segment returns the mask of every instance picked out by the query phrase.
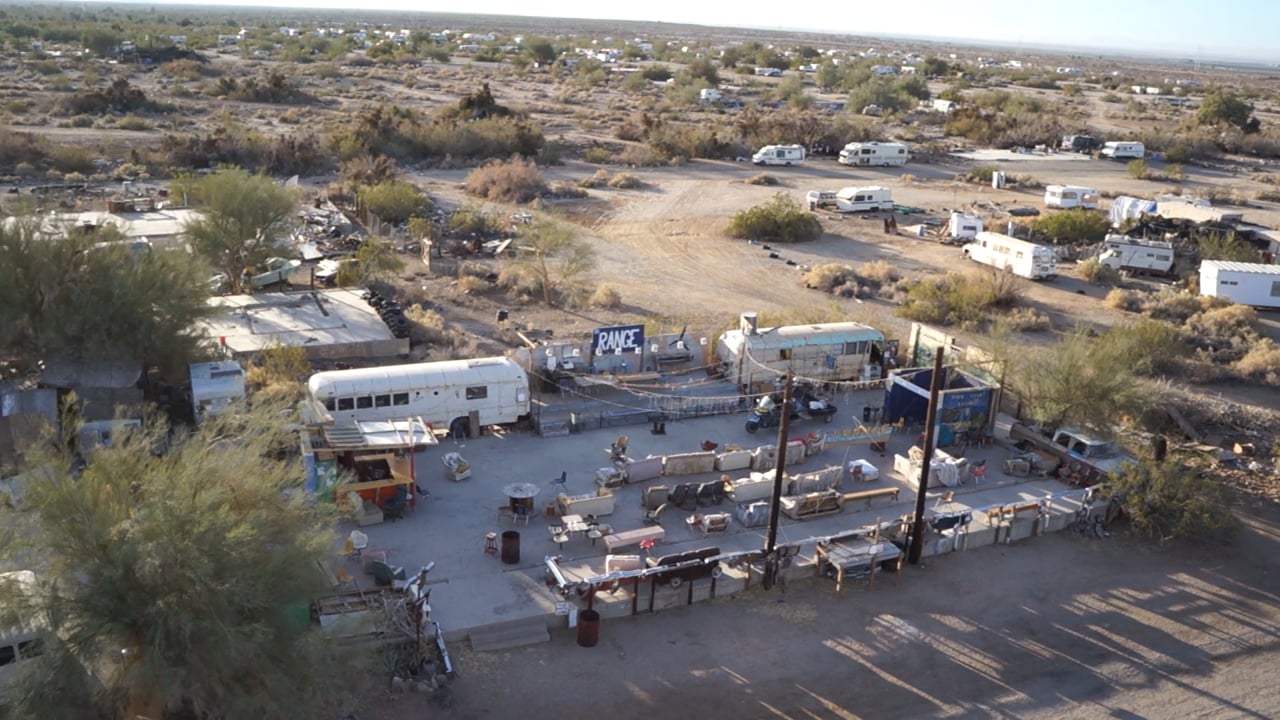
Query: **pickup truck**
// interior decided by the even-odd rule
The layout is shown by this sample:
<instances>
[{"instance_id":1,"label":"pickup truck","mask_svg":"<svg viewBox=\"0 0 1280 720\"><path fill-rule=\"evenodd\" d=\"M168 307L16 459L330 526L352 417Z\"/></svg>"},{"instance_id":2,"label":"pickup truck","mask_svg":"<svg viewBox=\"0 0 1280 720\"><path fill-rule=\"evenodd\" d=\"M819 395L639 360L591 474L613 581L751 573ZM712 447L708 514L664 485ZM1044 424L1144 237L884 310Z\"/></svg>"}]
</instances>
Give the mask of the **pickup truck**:
<instances>
[{"instance_id":1,"label":"pickup truck","mask_svg":"<svg viewBox=\"0 0 1280 720\"><path fill-rule=\"evenodd\" d=\"M1137 463L1137 459L1121 449L1112 441L1099 438L1076 428L1062 427L1051 436L1047 436L1018 422L1011 427L1010 436L1014 441L1025 441L1033 445L1036 449L1050 454L1060 459L1067 474L1066 479L1074 484L1089 486L1105 480L1109 475L1120 471L1127 465Z\"/></svg>"},{"instance_id":2,"label":"pickup truck","mask_svg":"<svg viewBox=\"0 0 1280 720\"><path fill-rule=\"evenodd\" d=\"M806 201L807 205L810 210L827 209L838 209L837 200L838 191L824 190L809 191L806 195Z\"/></svg>"},{"instance_id":3,"label":"pickup truck","mask_svg":"<svg viewBox=\"0 0 1280 720\"><path fill-rule=\"evenodd\" d=\"M265 271L249 277L247 284L250 288L257 289L287 281L291 273L302 265L301 260L272 257L265 262Z\"/></svg>"}]
</instances>

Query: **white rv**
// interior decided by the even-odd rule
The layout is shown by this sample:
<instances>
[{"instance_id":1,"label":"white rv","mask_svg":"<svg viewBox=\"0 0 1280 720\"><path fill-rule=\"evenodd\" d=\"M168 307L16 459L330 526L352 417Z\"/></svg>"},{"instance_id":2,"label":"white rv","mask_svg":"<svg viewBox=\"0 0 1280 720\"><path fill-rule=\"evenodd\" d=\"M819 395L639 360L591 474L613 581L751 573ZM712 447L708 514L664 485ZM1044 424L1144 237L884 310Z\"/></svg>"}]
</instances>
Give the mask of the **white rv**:
<instances>
[{"instance_id":1,"label":"white rv","mask_svg":"<svg viewBox=\"0 0 1280 720\"><path fill-rule=\"evenodd\" d=\"M1123 235L1106 235L1102 252L1098 259L1101 264L1119 271L1138 274L1170 275L1174 269L1175 257L1173 246L1171 242L1144 240Z\"/></svg>"},{"instance_id":2,"label":"white rv","mask_svg":"<svg viewBox=\"0 0 1280 720\"><path fill-rule=\"evenodd\" d=\"M769 387L784 373L791 372L805 377L824 380L867 380L880 378L886 337L879 330L857 322L845 322L760 328L757 313L743 313L740 317L739 328L722 332L716 343L716 359L726 378L731 378L740 389L749 392L758 391L762 386Z\"/></svg>"},{"instance_id":3,"label":"white rv","mask_svg":"<svg viewBox=\"0 0 1280 720\"><path fill-rule=\"evenodd\" d=\"M884 210L893 210L894 204L890 188L877 186L868 187L846 187L836 193L835 205L838 212L858 212Z\"/></svg>"},{"instance_id":4,"label":"white rv","mask_svg":"<svg viewBox=\"0 0 1280 720\"><path fill-rule=\"evenodd\" d=\"M1096 189L1074 186L1051 185L1046 187L1044 198L1045 205L1050 208L1069 209L1074 208L1097 209L1098 205L1099 193Z\"/></svg>"},{"instance_id":5,"label":"white rv","mask_svg":"<svg viewBox=\"0 0 1280 720\"><path fill-rule=\"evenodd\" d=\"M948 224L947 237L951 240L971 240L983 231L984 225L981 217L961 212L952 212Z\"/></svg>"},{"instance_id":6,"label":"white rv","mask_svg":"<svg viewBox=\"0 0 1280 720\"><path fill-rule=\"evenodd\" d=\"M839 153L838 161L843 164L853 166L898 166L905 165L909 159L909 150L906 145L898 143L867 142L863 143L855 142L846 145Z\"/></svg>"},{"instance_id":7,"label":"white rv","mask_svg":"<svg viewBox=\"0 0 1280 720\"><path fill-rule=\"evenodd\" d=\"M205 417L222 413L235 403L244 399L246 395L245 371L238 361L231 360L211 362L194 363L189 366L191 382L191 394L194 420L198 425Z\"/></svg>"},{"instance_id":8,"label":"white rv","mask_svg":"<svg viewBox=\"0 0 1280 720\"><path fill-rule=\"evenodd\" d=\"M1034 280L1051 280L1057 277L1056 254L1052 248L1036 244L1032 242L997 233L983 231L978 233L973 242L963 248L964 255L971 260L1001 269L1006 269L1016 275Z\"/></svg>"},{"instance_id":9,"label":"white rv","mask_svg":"<svg viewBox=\"0 0 1280 720\"><path fill-rule=\"evenodd\" d=\"M471 413L476 413L479 425L494 425L514 422L528 414L530 406L528 377L523 367L510 357L481 358L321 372L309 378L308 389L311 400L323 406L336 423L346 423L420 418L434 428L447 428L455 437L467 435Z\"/></svg>"},{"instance_id":10,"label":"white rv","mask_svg":"<svg viewBox=\"0 0 1280 720\"><path fill-rule=\"evenodd\" d=\"M1202 260L1200 268L1200 293L1204 296L1224 297L1238 304L1266 308L1280 308L1280 265L1211 260Z\"/></svg>"},{"instance_id":11,"label":"white rv","mask_svg":"<svg viewBox=\"0 0 1280 720\"><path fill-rule=\"evenodd\" d=\"M796 144L791 145L768 145L763 147L752 156L752 162L757 165L773 165L790 166L794 164L803 164L805 160L805 150L803 146Z\"/></svg>"},{"instance_id":12,"label":"white rv","mask_svg":"<svg viewBox=\"0 0 1280 720\"><path fill-rule=\"evenodd\" d=\"M1115 159L1143 159L1145 156L1145 145L1140 142L1110 141L1105 143L1100 153L1104 157Z\"/></svg>"}]
</instances>

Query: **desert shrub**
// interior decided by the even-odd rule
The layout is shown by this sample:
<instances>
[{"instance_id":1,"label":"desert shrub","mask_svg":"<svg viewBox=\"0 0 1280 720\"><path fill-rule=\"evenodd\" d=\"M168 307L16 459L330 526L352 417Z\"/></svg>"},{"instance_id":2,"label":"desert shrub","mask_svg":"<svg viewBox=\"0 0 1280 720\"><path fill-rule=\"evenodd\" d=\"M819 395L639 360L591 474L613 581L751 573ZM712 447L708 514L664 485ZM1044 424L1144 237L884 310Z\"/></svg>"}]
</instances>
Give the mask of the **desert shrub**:
<instances>
[{"instance_id":1,"label":"desert shrub","mask_svg":"<svg viewBox=\"0 0 1280 720\"><path fill-rule=\"evenodd\" d=\"M798 242L815 240L822 236L822 225L816 217L806 211L800 203L786 193L778 193L770 202L741 211L734 215L728 228L728 234L736 238L760 240L768 239L783 242Z\"/></svg>"},{"instance_id":2,"label":"desert shrub","mask_svg":"<svg viewBox=\"0 0 1280 720\"><path fill-rule=\"evenodd\" d=\"M1136 320L1111 327L1100 336L1098 341L1114 357L1121 357L1126 368L1139 375L1156 375L1172 371L1189 350L1180 328L1164 321L1143 317Z\"/></svg>"},{"instance_id":3,"label":"desert shrub","mask_svg":"<svg viewBox=\"0 0 1280 720\"><path fill-rule=\"evenodd\" d=\"M665 82L673 77L673 73L666 67L659 65L648 64L650 65L643 65L639 74L646 80L654 82Z\"/></svg>"},{"instance_id":4,"label":"desert shrub","mask_svg":"<svg viewBox=\"0 0 1280 720\"><path fill-rule=\"evenodd\" d=\"M304 390L306 378L312 374L312 368L304 348L295 346L272 345L262 350L250 362L245 372L245 379L250 388L257 390L279 383L296 384L300 390Z\"/></svg>"},{"instance_id":5,"label":"desert shrub","mask_svg":"<svg viewBox=\"0 0 1280 720\"><path fill-rule=\"evenodd\" d=\"M568 181L558 181L550 186L548 193L556 198L581 199L588 197L589 193L585 189L578 185Z\"/></svg>"},{"instance_id":6,"label":"desert shrub","mask_svg":"<svg viewBox=\"0 0 1280 720\"><path fill-rule=\"evenodd\" d=\"M1031 308L1015 308L1003 316L1006 326L1015 331L1028 332L1043 331L1051 329L1052 325L1051 319L1047 313Z\"/></svg>"},{"instance_id":7,"label":"desert shrub","mask_svg":"<svg viewBox=\"0 0 1280 720\"><path fill-rule=\"evenodd\" d=\"M1224 233L1212 233L1199 237L1197 242L1202 259L1244 262L1249 263L1258 262L1258 255L1254 247L1234 234Z\"/></svg>"},{"instance_id":8,"label":"desert shrub","mask_svg":"<svg viewBox=\"0 0 1280 720\"><path fill-rule=\"evenodd\" d=\"M135 131L146 131L152 129L152 123L144 118L132 115L118 119L115 126L120 129Z\"/></svg>"},{"instance_id":9,"label":"desert shrub","mask_svg":"<svg viewBox=\"0 0 1280 720\"><path fill-rule=\"evenodd\" d=\"M973 168L967 173L963 174L963 180L980 184L988 185L991 183L993 175L1001 169L995 165L982 165Z\"/></svg>"},{"instance_id":10,"label":"desert shrub","mask_svg":"<svg viewBox=\"0 0 1280 720\"><path fill-rule=\"evenodd\" d=\"M230 76L220 77L209 91L215 96L224 96L240 102L282 104L296 104L313 102L314 98L300 88L288 77L283 73L274 71L263 77L250 77L242 81Z\"/></svg>"},{"instance_id":11,"label":"desert shrub","mask_svg":"<svg viewBox=\"0 0 1280 720\"><path fill-rule=\"evenodd\" d=\"M432 204L422 190L408 180L394 179L372 185L362 186L357 191L357 198L361 205L384 221L394 223L406 222L410 217L424 215L431 210Z\"/></svg>"},{"instance_id":12,"label":"desert shrub","mask_svg":"<svg viewBox=\"0 0 1280 720\"><path fill-rule=\"evenodd\" d=\"M655 149L646 145L631 145L622 150L616 157L616 161L620 164L636 167L652 167L670 164L670 159L666 157Z\"/></svg>"},{"instance_id":13,"label":"desert shrub","mask_svg":"<svg viewBox=\"0 0 1280 720\"><path fill-rule=\"evenodd\" d=\"M1199 297L1186 293L1165 290L1147 299L1144 305L1144 312L1152 318L1168 321L1177 324L1183 323L1202 309Z\"/></svg>"},{"instance_id":14,"label":"desert shrub","mask_svg":"<svg viewBox=\"0 0 1280 720\"><path fill-rule=\"evenodd\" d=\"M919 279L908 284L904 301L898 308L898 314L905 318L920 322L942 325L952 325L976 322L982 318L983 305L967 302L965 297L964 288L970 278L958 273L949 273L945 275Z\"/></svg>"},{"instance_id":15,"label":"desert shrub","mask_svg":"<svg viewBox=\"0 0 1280 720\"><path fill-rule=\"evenodd\" d=\"M1193 159L1191 149L1185 145L1176 145L1169 148L1164 151L1164 160L1168 163L1185 164L1189 162Z\"/></svg>"},{"instance_id":16,"label":"desert shrub","mask_svg":"<svg viewBox=\"0 0 1280 720\"><path fill-rule=\"evenodd\" d=\"M624 173L618 173L609 179L608 186L617 189L637 189L644 186L644 182L632 175Z\"/></svg>"},{"instance_id":17,"label":"desert shrub","mask_svg":"<svg viewBox=\"0 0 1280 720\"><path fill-rule=\"evenodd\" d=\"M582 153L583 161L592 164L609 164L613 159L613 153L606 148L597 146L589 148Z\"/></svg>"},{"instance_id":18,"label":"desert shrub","mask_svg":"<svg viewBox=\"0 0 1280 720\"><path fill-rule=\"evenodd\" d=\"M472 275L465 275L457 279L457 288L460 292L474 294L482 293L490 289L493 285L483 278Z\"/></svg>"},{"instance_id":19,"label":"desert shrub","mask_svg":"<svg viewBox=\"0 0 1280 720\"><path fill-rule=\"evenodd\" d=\"M1113 288L1106 296L1104 300L1105 304L1113 308L1131 312L1137 312L1141 310L1143 306L1143 301L1140 295L1133 291L1120 288Z\"/></svg>"},{"instance_id":20,"label":"desert shrub","mask_svg":"<svg viewBox=\"0 0 1280 720\"><path fill-rule=\"evenodd\" d=\"M614 288L607 284L600 284L587 300L587 304L592 307L608 309L616 309L622 306L622 299L620 293Z\"/></svg>"},{"instance_id":21,"label":"desert shrub","mask_svg":"<svg viewBox=\"0 0 1280 720\"><path fill-rule=\"evenodd\" d=\"M461 236L474 236L484 238L490 238L495 237L505 231L505 226L501 218L473 206L464 206L455 210L449 217L446 223L446 227L450 234Z\"/></svg>"},{"instance_id":22,"label":"desert shrub","mask_svg":"<svg viewBox=\"0 0 1280 720\"><path fill-rule=\"evenodd\" d=\"M1206 306L1202 303L1202 310L1189 317L1182 326L1183 333L1214 362L1233 362L1241 359L1258 340L1257 323L1258 315L1252 308L1242 305Z\"/></svg>"},{"instance_id":23,"label":"desert shrub","mask_svg":"<svg viewBox=\"0 0 1280 720\"><path fill-rule=\"evenodd\" d=\"M541 130L505 107L497 106L491 99L477 101L469 95L458 106L450 106L429 117L405 107L380 105L357 115L351 123L331 133L329 140L331 149L343 160L366 154L380 154L399 159L433 159L439 161L471 161L515 155L537 157L546 142Z\"/></svg>"},{"instance_id":24,"label":"desert shrub","mask_svg":"<svg viewBox=\"0 0 1280 720\"><path fill-rule=\"evenodd\" d=\"M1074 208L1036 218L1030 225L1035 231L1051 238L1058 244L1092 244L1100 242L1105 238L1110 226L1108 218L1099 212L1080 208Z\"/></svg>"},{"instance_id":25,"label":"desert shrub","mask_svg":"<svg viewBox=\"0 0 1280 720\"><path fill-rule=\"evenodd\" d=\"M721 137L717 127L704 123L661 123L650 129L646 136L646 140L650 147L666 158L715 158L724 157L729 154L729 143Z\"/></svg>"},{"instance_id":26,"label":"desert shrub","mask_svg":"<svg viewBox=\"0 0 1280 720\"><path fill-rule=\"evenodd\" d=\"M69 172L92 173L94 169L93 157L86 149L72 145L60 145L55 148L52 155L51 162L53 169L65 173Z\"/></svg>"},{"instance_id":27,"label":"desert shrub","mask_svg":"<svg viewBox=\"0 0 1280 720\"><path fill-rule=\"evenodd\" d=\"M1150 174L1150 170L1145 160L1140 159L1131 160L1127 165L1126 170L1129 177L1136 179L1147 179Z\"/></svg>"},{"instance_id":28,"label":"desert shrub","mask_svg":"<svg viewBox=\"0 0 1280 720\"><path fill-rule=\"evenodd\" d=\"M1113 268L1103 264L1096 258L1089 258L1077 264L1076 273L1080 278L1091 284L1113 284L1120 279L1119 272ZM1110 302L1110 293L1107 300Z\"/></svg>"},{"instance_id":29,"label":"desert shrub","mask_svg":"<svg viewBox=\"0 0 1280 720\"><path fill-rule=\"evenodd\" d=\"M118 77L106 89L85 88L63 99L61 108L65 114L72 115L82 114L99 116L110 113L122 113L135 114L162 111L164 107L148 99L144 93L130 84L127 78Z\"/></svg>"},{"instance_id":30,"label":"desert shrub","mask_svg":"<svg viewBox=\"0 0 1280 720\"><path fill-rule=\"evenodd\" d=\"M339 172L343 179L354 186L375 185L396 179L399 172L395 160L386 156L378 155L356 157L342 163L339 168Z\"/></svg>"},{"instance_id":31,"label":"desert shrub","mask_svg":"<svg viewBox=\"0 0 1280 720\"><path fill-rule=\"evenodd\" d=\"M547 192L548 187L540 171L533 162L513 156L509 161L497 160L491 161L474 170L467 176L464 185L468 193L491 200L516 203L527 202Z\"/></svg>"},{"instance_id":32,"label":"desert shrub","mask_svg":"<svg viewBox=\"0 0 1280 720\"><path fill-rule=\"evenodd\" d=\"M14 131L0 126L0 166L13 167L25 163L33 165L44 160L46 153L43 144L34 134Z\"/></svg>"},{"instance_id":33,"label":"desert shrub","mask_svg":"<svg viewBox=\"0 0 1280 720\"><path fill-rule=\"evenodd\" d=\"M530 299L542 296L542 283L535 273L526 272L524 268L514 263L507 263L499 270L497 284L507 290L508 297L515 299Z\"/></svg>"},{"instance_id":34,"label":"desert shrub","mask_svg":"<svg viewBox=\"0 0 1280 720\"><path fill-rule=\"evenodd\" d=\"M1145 461L1127 466L1108 481L1105 491L1123 508L1135 533L1163 544L1180 539L1227 541L1237 533L1241 524L1231 510L1229 497L1225 485L1192 469L1171 462L1159 463Z\"/></svg>"},{"instance_id":35,"label":"desert shrub","mask_svg":"<svg viewBox=\"0 0 1280 720\"><path fill-rule=\"evenodd\" d=\"M578 182L579 186L583 188L592 188L599 187L606 184L609 178L609 174L606 170L600 169L590 176Z\"/></svg>"},{"instance_id":36,"label":"desert shrub","mask_svg":"<svg viewBox=\"0 0 1280 720\"><path fill-rule=\"evenodd\" d=\"M857 276L865 281L881 286L887 286L897 282L901 277L901 273L892 265L888 262L883 260L877 260L864 263L857 269Z\"/></svg>"},{"instance_id":37,"label":"desert shrub","mask_svg":"<svg viewBox=\"0 0 1280 720\"><path fill-rule=\"evenodd\" d=\"M991 267L986 267L971 274L971 280L965 287L965 299L978 304L982 307L1011 308L1019 303L1025 290L1026 281L1008 270Z\"/></svg>"},{"instance_id":38,"label":"desert shrub","mask_svg":"<svg viewBox=\"0 0 1280 720\"><path fill-rule=\"evenodd\" d=\"M803 276L802 281L805 287L826 292L835 292L837 288L851 282L856 284L857 276L852 267L838 263L825 263L814 266Z\"/></svg>"},{"instance_id":39,"label":"desert shrub","mask_svg":"<svg viewBox=\"0 0 1280 720\"><path fill-rule=\"evenodd\" d=\"M462 339L461 333L448 327L443 316L434 310L423 308L419 306L411 306L405 309L404 314L409 323L410 339L411 344L417 345L424 344L447 347L452 347L459 344Z\"/></svg>"},{"instance_id":40,"label":"desert shrub","mask_svg":"<svg viewBox=\"0 0 1280 720\"><path fill-rule=\"evenodd\" d=\"M1243 356L1233 364L1233 369L1241 376L1246 379L1260 381L1272 385L1280 385L1280 348L1270 338L1263 338L1252 344Z\"/></svg>"},{"instance_id":41,"label":"desert shrub","mask_svg":"<svg viewBox=\"0 0 1280 720\"><path fill-rule=\"evenodd\" d=\"M1265 189L1256 192L1254 198L1259 201L1268 202L1280 202L1280 190L1274 189Z\"/></svg>"},{"instance_id":42,"label":"desert shrub","mask_svg":"<svg viewBox=\"0 0 1280 720\"><path fill-rule=\"evenodd\" d=\"M747 184L761 186L775 186L779 184L779 181L777 177L766 173L761 173L750 177L745 181Z\"/></svg>"}]
</instances>

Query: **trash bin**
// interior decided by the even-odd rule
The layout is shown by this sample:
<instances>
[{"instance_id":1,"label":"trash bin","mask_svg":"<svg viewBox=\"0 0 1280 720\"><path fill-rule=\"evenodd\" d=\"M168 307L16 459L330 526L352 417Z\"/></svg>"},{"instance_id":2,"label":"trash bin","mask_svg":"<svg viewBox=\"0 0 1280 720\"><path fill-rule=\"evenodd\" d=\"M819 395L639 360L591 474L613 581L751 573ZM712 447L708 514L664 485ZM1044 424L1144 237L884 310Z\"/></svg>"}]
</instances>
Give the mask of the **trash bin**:
<instances>
[{"instance_id":1,"label":"trash bin","mask_svg":"<svg viewBox=\"0 0 1280 720\"><path fill-rule=\"evenodd\" d=\"M872 410L872 406L867 405L863 407L862 416L862 421L865 423L870 422Z\"/></svg>"},{"instance_id":2,"label":"trash bin","mask_svg":"<svg viewBox=\"0 0 1280 720\"><path fill-rule=\"evenodd\" d=\"M515 564L519 563L520 557L520 534L516 531L509 530L503 532L501 538L501 559L504 564Z\"/></svg>"},{"instance_id":3,"label":"trash bin","mask_svg":"<svg viewBox=\"0 0 1280 720\"><path fill-rule=\"evenodd\" d=\"M598 643L600 624L601 620L599 612L589 609L581 612L578 617L577 638L578 645L582 647L594 647Z\"/></svg>"}]
</instances>

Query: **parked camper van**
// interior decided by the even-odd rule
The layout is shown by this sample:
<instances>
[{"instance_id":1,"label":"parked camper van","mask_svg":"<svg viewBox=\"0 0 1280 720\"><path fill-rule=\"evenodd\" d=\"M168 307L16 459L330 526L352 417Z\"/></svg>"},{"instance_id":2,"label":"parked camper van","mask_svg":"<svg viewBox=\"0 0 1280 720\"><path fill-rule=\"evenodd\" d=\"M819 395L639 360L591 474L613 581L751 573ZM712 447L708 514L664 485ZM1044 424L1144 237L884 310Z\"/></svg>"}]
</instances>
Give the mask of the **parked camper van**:
<instances>
[{"instance_id":1,"label":"parked camper van","mask_svg":"<svg viewBox=\"0 0 1280 720\"><path fill-rule=\"evenodd\" d=\"M335 422L342 423L420 418L435 428L447 428L456 436L466 436L470 414L477 413L479 425L494 425L514 422L528 414L530 406L528 378L524 369L513 359L501 357L448 361L321 372L311 376L308 382L309 398L324 407Z\"/></svg>"},{"instance_id":2,"label":"parked camper van","mask_svg":"<svg viewBox=\"0 0 1280 720\"><path fill-rule=\"evenodd\" d=\"M1056 254L1052 248L1038 245L1032 242L997 233L983 231L977 234L974 241L963 248L964 255L969 259L1001 269L1007 269L1016 275L1035 280L1050 280L1057 277Z\"/></svg>"},{"instance_id":3,"label":"parked camper van","mask_svg":"<svg viewBox=\"0 0 1280 720\"><path fill-rule=\"evenodd\" d=\"M835 201L837 212L856 212L886 210L893 210L894 204L890 188L877 186L868 187L847 187L837 192Z\"/></svg>"},{"instance_id":4,"label":"parked camper van","mask_svg":"<svg viewBox=\"0 0 1280 720\"><path fill-rule=\"evenodd\" d=\"M1104 144L1100 154L1104 157L1114 159L1143 159L1145 156L1145 147L1143 143L1136 142L1112 141Z\"/></svg>"},{"instance_id":5,"label":"parked camper van","mask_svg":"<svg viewBox=\"0 0 1280 720\"><path fill-rule=\"evenodd\" d=\"M772 145L764 146L752 156L752 162L757 165L776 165L787 166L804 163L806 154L803 146L796 144L791 145Z\"/></svg>"},{"instance_id":6,"label":"parked camper van","mask_svg":"<svg viewBox=\"0 0 1280 720\"><path fill-rule=\"evenodd\" d=\"M838 161L843 164L853 166L898 166L905 165L909 158L909 150L907 146L901 143L855 142L846 145L839 153Z\"/></svg>"},{"instance_id":7,"label":"parked camper van","mask_svg":"<svg viewBox=\"0 0 1280 720\"><path fill-rule=\"evenodd\" d=\"M1173 245L1169 242L1144 240L1123 235L1108 235L1105 240L1103 250L1099 258L1100 264L1126 273L1141 274L1168 275L1174 270L1175 258Z\"/></svg>"},{"instance_id":8,"label":"parked camper van","mask_svg":"<svg viewBox=\"0 0 1280 720\"><path fill-rule=\"evenodd\" d=\"M1097 209L1099 195L1096 189L1074 186L1051 185L1046 187L1044 202L1047 207L1052 208L1068 209L1072 208Z\"/></svg>"},{"instance_id":9,"label":"parked camper van","mask_svg":"<svg viewBox=\"0 0 1280 720\"><path fill-rule=\"evenodd\" d=\"M1238 304L1266 308L1280 308L1280 265L1211 260L1202 260L1200 268L1200 293L1204 296L1224 297Z\"/></svg>"}]
</instances>

